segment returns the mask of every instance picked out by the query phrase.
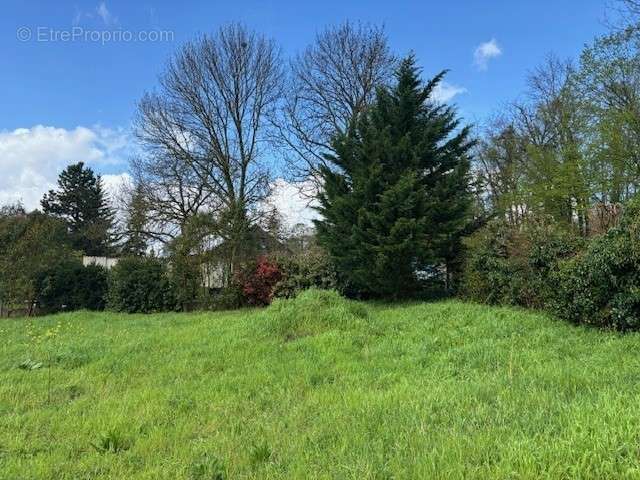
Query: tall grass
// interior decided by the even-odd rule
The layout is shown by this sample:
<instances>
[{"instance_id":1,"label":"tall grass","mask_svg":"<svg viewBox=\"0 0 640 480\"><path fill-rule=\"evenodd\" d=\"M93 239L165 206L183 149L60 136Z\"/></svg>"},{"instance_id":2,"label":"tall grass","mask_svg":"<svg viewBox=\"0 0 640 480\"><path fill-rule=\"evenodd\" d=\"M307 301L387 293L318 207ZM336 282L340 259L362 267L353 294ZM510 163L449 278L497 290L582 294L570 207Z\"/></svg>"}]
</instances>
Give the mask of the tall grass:
<instances>
[{"instance_id":1,"label":"tall grass","mask_svg":"<svg viewBox=\"0 0 640 480\"><path fill-rule=\"evenodd\" d=\"M117 315L80 312L32 320L11 320L0 323L0 479L122 479L349 478L640 478L640 335L625 336L573 327L538 314L452 302L382 307L348 302L331 293L312 291L295 300L275 303L270 309L210 314ZM58 325L54 348L46 354L32 339ZM40 363L42 368L22 368Z\"/></svg>"}]
</instances>

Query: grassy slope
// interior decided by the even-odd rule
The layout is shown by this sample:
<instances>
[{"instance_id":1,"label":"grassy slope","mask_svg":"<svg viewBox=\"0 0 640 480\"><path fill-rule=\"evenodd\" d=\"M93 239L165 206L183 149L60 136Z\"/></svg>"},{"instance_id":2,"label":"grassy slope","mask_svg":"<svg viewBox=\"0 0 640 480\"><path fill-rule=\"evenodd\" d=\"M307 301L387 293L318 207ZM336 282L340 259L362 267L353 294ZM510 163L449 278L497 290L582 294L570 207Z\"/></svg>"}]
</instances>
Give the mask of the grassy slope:
<instances>
[{"instance_id":1,"label":"grassy slope","mask_svg":"<svg viewBox=\"0 0 640 480\"><path fill-rule=\"evenodd\" d=\"M126 479L227 478L635 478L640 477L640 335L621 336L572 327L536 314L452 302L391 307L367 306L368 316L359 309L310 297L272 310L213 314L168 314L149 316L77 313L39 319L3 321L0 330L0 479L50 479L101 478ZM46 363L43 368L28 371L17 367L25 358ZM33 340L58 324L58 333L43 341ZM51 372L46 367L49 352L53 352Z\"/></svg>"}]
</instances>

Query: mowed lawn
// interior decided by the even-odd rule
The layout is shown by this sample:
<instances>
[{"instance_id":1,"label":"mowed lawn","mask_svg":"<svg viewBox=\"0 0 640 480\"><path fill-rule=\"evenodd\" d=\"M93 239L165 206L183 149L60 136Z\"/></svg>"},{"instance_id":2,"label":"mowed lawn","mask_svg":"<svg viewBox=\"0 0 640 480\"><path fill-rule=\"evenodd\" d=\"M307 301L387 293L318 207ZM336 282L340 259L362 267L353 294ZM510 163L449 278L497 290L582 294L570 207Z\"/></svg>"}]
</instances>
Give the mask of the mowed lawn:
<instances>
[{"instance_id":1,"label":"mowed lawn","mask_svg":"<svg viewBox=\"0 0 640 480\"><path fill-rule=\"evenodd\" d=\"M130 315L81 312L34 319L2 320L0 330L0 479L148 479L323 478L329 479L514 478L640 478L640 337L577 328L539 314L453 302L391 306L352 304L325 292L311 292L268 309L221 313Z\"/></svg>"}]
</instances>

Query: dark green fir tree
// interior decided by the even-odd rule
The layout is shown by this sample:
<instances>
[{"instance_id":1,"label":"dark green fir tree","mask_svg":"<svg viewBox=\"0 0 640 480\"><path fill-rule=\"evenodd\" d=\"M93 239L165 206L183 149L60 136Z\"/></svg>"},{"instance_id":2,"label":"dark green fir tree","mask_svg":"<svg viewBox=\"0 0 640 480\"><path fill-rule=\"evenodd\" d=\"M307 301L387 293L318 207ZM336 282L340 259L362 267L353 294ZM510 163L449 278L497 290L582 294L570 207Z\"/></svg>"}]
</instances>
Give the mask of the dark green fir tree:
<instances>
[{"instance_id":1,"label":"dark green fir tree","mask_svg":"<svg viewBox=\"0 0 640 480\"><path fill-rule=\"evenodd\" d=\"M112 253L115 240L113 230L115 213L109 205L108 197L104 191L100 177L95 175L92 169L84 166L83 161L69 166L60 173L58 180L58 191L50 190L43 198L41 203L44 213L62 219L66 224L71 240L73 248L80 251L89 256L107 256Z\"/></svg>"},{"instance_id":2,"label":"dark green fir tree","mask_svg":"<svg viewBox=\"0 0 640 480\"><path fill-rule=\"evenodd\" d=\"M125 219L125 240L122 246L121 251L124 256L144 256L148 248L148 240L146 232L146 228L149 220L148 216L149 214L148 202L143 189L140 185L136 185L130 195L126 206Z\"/></svg>"},{"instance_id":3,"label":"dark green fir tree","mask_svg":"<svg viewBox=\"0 0 640 480\"><path fill-rule=\"evenodd\" d=\"M469 189L469 151L472 146L468 127L462 127L454 109L433 99L437 87L447 72L441 73L424 85L412 54L400 64L396 74L396 83L391 89L379 89L376 100L370 109L358 119L347 133L335 139L335 156L328 157L334 168L325 168L321 171L324 188L319 197L321 219L316 224L319 242L327 249L347 287L354 294L366 297L391 298L409 297L419 292L425 278L436 276L442 277L461 234L469 220L471 201Z\"/></svg>"}]
</instances>

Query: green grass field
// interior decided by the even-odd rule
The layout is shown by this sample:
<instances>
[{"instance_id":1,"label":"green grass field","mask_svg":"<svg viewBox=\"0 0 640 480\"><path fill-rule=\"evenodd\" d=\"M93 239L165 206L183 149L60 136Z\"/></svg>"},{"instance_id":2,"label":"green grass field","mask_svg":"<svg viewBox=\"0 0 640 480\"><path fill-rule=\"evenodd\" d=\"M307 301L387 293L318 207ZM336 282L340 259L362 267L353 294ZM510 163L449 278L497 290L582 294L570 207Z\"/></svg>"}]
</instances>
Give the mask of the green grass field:
<instances>
[{"instance_id":1,"label":"green grass field","mask_svg":"<svg viewBox=\"0 0 640 480\"><path fill-rule=\"evenodd\" d=\"M328 479L513 478L640 478L640 335L625 336L573 327L539 314L453 302L391 306L352 304L327 293L308 292L296 301L284 302L262 311L135 316L82 312L35 319L4 320L0 324L0 479L147 479L324 478Z\"/></svg>"}]
</instances>

